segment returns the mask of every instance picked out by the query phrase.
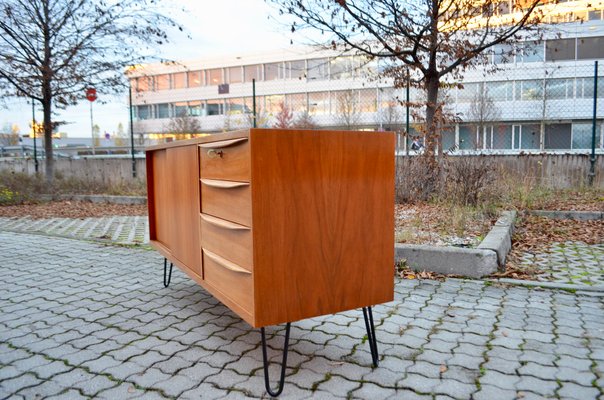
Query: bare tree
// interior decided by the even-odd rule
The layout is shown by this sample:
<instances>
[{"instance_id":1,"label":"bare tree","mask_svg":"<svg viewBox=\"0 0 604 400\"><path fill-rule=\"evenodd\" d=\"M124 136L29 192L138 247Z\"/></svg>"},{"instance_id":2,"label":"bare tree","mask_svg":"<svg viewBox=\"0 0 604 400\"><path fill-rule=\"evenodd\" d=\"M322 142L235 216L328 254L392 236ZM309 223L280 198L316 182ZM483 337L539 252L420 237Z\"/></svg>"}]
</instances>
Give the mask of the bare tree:
<instances>
[{"instance_id":1,"label":"bare tree","mask_svg":"<svg viewBox=\"0 0 604 400\"><path fill-rule=\"evenodd\" d=\"M95 87L103 94L117 92L125 86L124 68L142 62L144 53L150 54L152 46L162 44L168 40L164 29L171 26L180 28L172 19L160 13L158 0L124 0L107 2L98 0L0 0L0 89L6 96L24 96L41 103L43 110L47 182L52 182L54 176L52 139L54 106L60 108L75 104L84 98L86 88Z\"/></svg>"},{"instance_id":2,"label":"bare tree","mask_svg":"<svg viewBox=\"0 0 604 400\"><path fill-rule=\"evenodd\" d=\"M202 129L201 124L199 119L193 116L188 115L185 111L179 115L170 119L168 123L164 128L164 132L170 133L181 136L194 134L201 133Z\"/></svg>"},{"instance_id":3,"label":"bare tree","mask_svg":"<svg viewBox=\"0 0 604 400\"><path fill-rule=\"evenodd\" d=\"M293 127L294 118L293 114L291 110L284 102L279 102L279 110L275 116L276 123L272 126L275 128L280 128L285 129Z\"/></svg>"},{"instance_id":4,"label":"bare tree","mask_svg":"<svg viewBox=\"0 0 604 400\"><path fill-rule=\"evenodd\" d=\"M5 123L0 132L0 146L13 146L19 144L19 128L16 124L12 125L8 123Z\"/></svg>"},{"instance_id":5,"label":"bare tree","mask_svg":"<svg viewBox=\"0 0 604 400\"><path fill-rule=\"evenodd\" d=\"M391 64L383 74L394 78L396 87L402 87L406 84L408 67L412 70L412 79L426 91L425 118L427 135L426 154L433 155L437 153L440 136L438 121L442 105L439 101L439 92L446 77L459 78L466 70L486 61L485 51L496 44L509 44L518 40L522 31L537 30L543 13L537 8L542 0L526 0L514 2L512 9L503 8L510 3L494 0L422 0L407 2L388 0L367 1L361 0L340 0L332 1L310 0L269 0L279 6L281 13L288 14L296 18L291 30L310 28L323 32L326 42L332 47L357 51L370 57L391 60Z\"/></svg>"},{"instance_id":6,"label":"bare tree","mask_svg":"<svg viewBox=\"0 0 604 400\"><path fill-rule=\"evenodd\" d=\"M479 149L484 142L483 138L488 125L500 118L501 114L493 99L489 94L488 90L483 83L483 88L476 93L469 104L468 115L468 121L473 122L476 128L476 139L474 145L475 149Z\"/></svg>"},{"instance_id":7,"label":"bare tree","mask_svg":"<svg viewBox=\"0 0 604 400\"><path fill-rule=\"evenodd\" d=\"M309 113L306 109L305 110L300 113L299 113L294 122L293 127L299 129L316 129L319 127L318 126Z\"/></svg>"},{"instance_id":8,"label":"bare tree","mask_svg":"<svg viewBox=\"0 0 604 400\"><path fill-rule=\"evenodd\" d=\"M359 92L349 89L337 93L336 102L336 118L339 125L348 130L357 129L361 120L361 116L359 100Z\"/></svg>"}]
</instances>

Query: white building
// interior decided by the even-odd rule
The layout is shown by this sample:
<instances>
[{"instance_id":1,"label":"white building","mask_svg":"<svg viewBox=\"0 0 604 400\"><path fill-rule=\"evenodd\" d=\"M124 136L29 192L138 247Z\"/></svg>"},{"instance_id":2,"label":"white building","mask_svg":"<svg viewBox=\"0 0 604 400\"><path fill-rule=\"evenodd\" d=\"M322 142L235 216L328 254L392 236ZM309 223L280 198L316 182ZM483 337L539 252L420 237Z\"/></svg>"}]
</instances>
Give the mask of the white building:
<instances>
[{"instance_id":1,"label":"white building","mask_svg":"<svg viewBox=\"0 0 604 400\"><path fill-rule=\"evenodd\" d=\"M198 119L202 132L215 132L251 126L253 105L252 79L255 83L257 126L271 126L276 123L283 104L292 111L295 119L307 115L317 127L372 130L387 129L405 131L406 111L397 100L406 100L406 89L394 89L391 81L374 79L381 66L375 62L367 63L364 57L345 55L332 51L317 51L309 49L292 49L275 52L248 54L178 63L140 66L129 71L133 93L134 131L152 140L169 136L170 121L181 116ZM529 41L518 43L520 51L511 59L503 58L501 48L493 48L489 57L500 69L494 73L487 73L485 67L466 73L462 87L447 91L447 109L460 117L460 122L443 134L443 148L453 151L480 149L484 151L510 152L556 150L584 152L591 148L593 107L595 91L594 66L596 60L604 61L604 25L602 5L593 6L580 1L560 2L562 12L548 16L548 22L556 22L555 30L538 43ZM604 65L600 65L598 76L596 145L599 152L603 151ZM473 112L479 99L493 99L488 113ZM418 98L418 90L411 90L411 101ZM584 22L562 22L579 18Z\"/></svg>"}]
</instances>

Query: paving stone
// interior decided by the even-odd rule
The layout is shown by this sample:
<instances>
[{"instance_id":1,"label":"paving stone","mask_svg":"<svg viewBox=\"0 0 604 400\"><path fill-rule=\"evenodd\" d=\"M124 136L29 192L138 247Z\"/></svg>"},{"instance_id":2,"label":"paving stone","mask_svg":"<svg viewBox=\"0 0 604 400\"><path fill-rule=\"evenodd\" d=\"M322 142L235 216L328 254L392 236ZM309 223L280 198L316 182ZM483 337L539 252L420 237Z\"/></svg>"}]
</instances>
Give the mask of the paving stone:
<instances>
[{"instance_id":1,"label":"paving stone","mask_svg":"<svg viewBox=\"0 0 604 400\"><path fill-rule=\"evenodd\" d=\"M561 398L570 399L582 400L589 399L595 399L602 394L600 392L597 388L591 387L582 386L571 382L564 382L561 387L557 393Z\"/></svg>"},{"instance_id":2,"label":"paving stone","mask_svg":"<svg viewBox=\"0 0 604 400\"><path fill-rule=\"evenodd\" d=\"M414 391L420 394L428 394L433 393L435 388L439 386L441 382L440 379L430 378L425 377L421 375L415 374L408 374L405 378L398 382L398 387L405 389L409 389Z\"/></svg>"},{"instance_id":3,"label":"paving stone","mask_svg":"<svg viewBox=\"0 0 604 400\"><path fill-rule=\"evenodd\" d=\"M553 397L558 387L557 381L553 380L549 380L541 379L530 376L521 376L515 387L517 391L527 392L531 392L536 393L544 397Z\"/></svg>"},{"instance_id":4,"label":"paving stone","mask_svg":"<svg viewBox=\"0 0 604 400\"><path fill-rule=\"evenodd\" d=\"M507 389L514 388L516 384L520 379L518 376L512 375L503 374L499 372L487 370L479 379L480 385L485 385L496 386L502 389Z\"/></svg>"},{"instance_id":5,"label":"paving stone","mask_svg":"<svg viewBox=\"0 0 604 400\"><path fill-rule=\"evenodd\" d=\"M473 393L477 390L475 384L465 383L460 382L456 380L446 380L448 381L441 382L441 384L434 388L433 392L437 394L445 395L455 399L469 399Z\"/></svg>"}]
</instances>

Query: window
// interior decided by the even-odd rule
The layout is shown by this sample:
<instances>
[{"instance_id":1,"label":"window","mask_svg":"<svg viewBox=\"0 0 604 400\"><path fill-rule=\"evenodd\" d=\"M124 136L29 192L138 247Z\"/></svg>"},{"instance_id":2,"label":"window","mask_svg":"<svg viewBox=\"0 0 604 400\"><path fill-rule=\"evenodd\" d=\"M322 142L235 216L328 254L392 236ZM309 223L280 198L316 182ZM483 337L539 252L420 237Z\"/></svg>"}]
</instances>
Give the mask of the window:
<instances>
[{"instance_id":1,"label":"window","mask_svg":"<svg viewBox=\"0 0 604 400\"><path fill-rule=\"evenodd\" d=\"M540 149L540 125L521 125L521 139L520 141L521 149Z\"/></svg>"},{"instance_id":2,"label":"window","mask_svg":"<svg viewBox=\"0 0 604 400\"><path fill-rule=\"evenodd\" d=\"M170 108L170 104L168 103L157 104L158 115L156 116L159 118L169 118L171 117Z\"/></svg>"},{"instance_id":3,"label":"window","mask_svg":"<svg viewBox=\"0 0 604 400\"><path fill-rule=\"evenodd\" d=\"M207 74L208 80L207 85L213 86L222 84L223 83L222 73L222 69L218 68L216 69L211 69L207 70Z\"/></svg>"},{"instance_id":4,"label":"window","mask_svg":"<svg viewBox=\"0 0 604 400\"><path fill-rule=\"evenodd\" d=\"M513 63L514 59L513 51L513 47L511 45L503 44L493 46L492 54L493 56L493 64Z\"/></svg>"},{"instance_id":5,"label":"window","mask_svg":"<svg viewBox=\"0 0 604 400\"><path fill-rule=\"evenodd\" d=\"M553 124L551 125L545 125L545 138L544 149L571 149L571 124Z\"/></svg>"},{"instance_id":6,"label":"window","mask_svg":"<svg viewBox=\"0 0 604 400\"><path fill-rule=\"evenodd\" d=\"M187 77L188 87L199 87L203 85L203 71L189 71L191 72L187 72Z\"/></svg>"},{"instance_id":7,"label":"window","mask_svg":"<svg viewBox=\"0 0 604 400\"><path fill-rule=\"evenodd\" d=\"M592 124L586 124L572 123L572 149L590 149L592 144ZM596 131L596 138L598 135L599 130ZM599 129L599 127L596 128Z\"/></svg>"},{"instance_id":8,"label":"window","mask_svg":"<svg viewBox=\"0 0 604 400\"><path fill-rule=\"evenodd\" d=\"M601 20L602 18L602 11L600 10L596 10L594 11L589 11L588 16L590 21L591 20Z\"/></svg>"},{"instance_id":9,"label":"window","mask_svg":"<svg viewBox=\"0 0 604 400\"><path fill-rule=\"evenodd\" d=\"M492 149L512 149L512 125L498 125L493 128L492 137L491 139L492 141L491 145Z\"/></svg>"},{"instance_id":10,"label":"window","mask_svg":"<svg viewBox=\"0 0 604 400\"><path fill-rule=\"evenodd\" d=\"M149 91L153 89L152 82L152 77L138 77L140 78L136 78L137 85L136 86L136 90L139 92Z\"/></svg>"},{"instance_id":11,"label":"window","mask_svg":"<svg viewBox=\"0 0 604 400\"><path fill-rule=\"evenodd\" d=\"M451 152L456 150L455 139L455 131L451 129L444 129L442 132L442 142L443 152Z\"/></svg>"},{"instance_id":12,"label":"window","mask_svg":"<svg viewBox=\"0 0 604 400\"><path fill-rule=\"evenodd\" d=\"M511 82L507 81L497 81L493 82L486 82L486 89L489 96L495 101L508 101L512 100L512 86Z\"/></svg>"},{"instance_id":13,"label":"window","mask_svg":"<svg viewBox=\"0 0 604 400\"><path fill-rule=\"evenodd\" d=\"M193 116L200 116L203 114L202 111L202 104L199 100L194 102L189 102L188 105L188 115Z\"/></svg>"},{"instance_id":14,"label":"window","mask_svg":"<svg viewBox=\"0 0 604 400\"><path fill-rule=\"evenodd\" d=\"M458 102L471 102L474 98L478 91L481 84L479 83L467 83L463 85L463 88L458 88Z\"/></svg>"},{"instance_id":15,"label":"window","mask_svg":"<svg viewBox=\"0 0 604 400\"><path fill-rule=\"evenodd\" d=\"M170 89L170 75L166 74L161 74L163 75L159 75L155 76L155 85L156 85L155 89L159 91L160 90L165 90Z\"/></svg>"},{"instance_id":16,"label":"window","mask_svg":"<svg viewBox=\"0 0 604 400\"><path fill-rule=\"evenodd\" d=\"M188 115L188 106L187 102L179 102L173 104L174 116L175 117L184 117Z\"/></svg>"},{"instance_id":17,"label":"window","mask_svg":"<svg viewBox=\"0 0 604 400\"><path fill-rule=\"evenodd\" d=\"M227 114L233 115L234 114L243 114L252 111L246 108L244 101L242 98L232 98L227 100Z\"/></svg>"},{"instance_id":18,"label":"window","mask_svg":"<svg viewBox=\"0 0 604 400\"><path fill-rule=\"evenodd\" d=\"M330 71L330 79L348 79L353 77L353 70L352 57L339 57L330 59L329 63Z\"/></svg>"},{"instance_id":19,"label":"window","mask_svg":"<svg viewBox=\"0 0 604 400\"><path fill-rule=\"evenodd\" d=\"M521 46L522 60L524 62L539 62L544 60L544 46L543 42L535 41L528 42L524 42Z\"/></svg>"},{"instance_id":20,"label":"window","mask_svg":"<svg viewBox=\"0 0 604 400\"><path fill-rule=\"evenodd\" d=\"M265 64L264 67L264 80L267 81L281 79L285 78L283 76L284 73L283 70L283 63L273 63L269 64Z\"/></svg>"},{"instance_id":21,"label":"window","mask_svg":"<svg viewBox=\"0 0 604 400\"><path fill-rule=\"evenodd\" d=\"M308 106L307 103L307 98L306 93L300 93L294 94L286 95L286 101L292 112L302 112L306 110Z\"/></svg>"},{"instance_id":22,"label":"window","mask_svg":"<svg viewBox=\"0 0 604 400\"><path fill-rule=\"evenodd\" d=\"M327 58L322 58L318 59L314 59L308 60L308 67L307 80L323 80L328 79L329 75L328 74L328 66L329 64Z\"/></svg>"},{"instance_id":23,"label":"window","mask_svg":"<svg viewBox=\"0 0 604 400\"><path fill-rule=\"evenodd\" d=\"M566 39L548 40L546 43L546 61L573 60L575 59L575 38L571 39Z\"/></svg>"},{"instance_id":24,"label":"window","mask_svg":"<svg viewBox=\"0 0 604 400\"><path fill-rule=\"evenodd\" d=\"M560 99L573 98L573 79L549 79L545 81L545 99Z\"/></svg>"},{"instance_id":25,"label":"window","mask_svg":"<svg viewBox=\"0 0 604 400\"><path fill-rule=\"evenodd\" d=\"M305 66L306 64L304 60L296 60L298 61L293 61L289 62L290 71L290 75L291 79L301 79L305 78L306 74L306 68Z\"/></svg>"},{"instance_id":26,"label":"window","mask_svg":"<svg viewBox=\"0 0 604 400\"><path fill-rule=\"evenodd\" d=\"M265 98L266 112L270 113L271 114L275 114L281 111L281 107L280 104L284 102L285 98L284 99L284 95L274 95L270 96L266 96Z\"/></svg>"},{"instance_id":27,"label":"window","mask_svg":"<svg viewBox=\"0 0 604 400\"><path fill-rule=\"evenodd\" d=\"M152 118L150 106L148 105L144 105L142 106L137 106L137 111L138 119L140 120L144 120Z\"/></svg>"},{"instance_id":28,"label":"window","mask_svg":"<svg viewBox=\"0 0 604 400\"><path fill-rule=\"evenodd\" d=\"M185 88L186 80L186 75L183 71L183 73L178 73L172 74L172 88L174 89L178 89Z\"/></svg>"},{"instance_id":29,"label":"window","mask_svg":"<svg viewBox=\"0 0 604 400\"><path fill-rule=\"evenodd\" d=\"M247 65L245 66L244 67L244 78L245 82L250 82L254 79L257 81L261 80L261 65Z\"/></svg>"},{"instance_id":30,"label":"window","mask_svg":"<svg viewBox=\"0 0 604 400\"><path fill-rule=\"evenodd\" d=\"M459 126L459 149L464 150L469 150L477 148L478 143L477 142L477 135L475 126L471 126L465 125L467 126Z\"/></svg>"},{"instance_id":31,"label":"window","mask_svg":"<svg viewBox=\"0 0 604 400\"><path fill-rule=\"evenodd\" d=\"M591 37L587 38L582 38L578 39L577 58L580 59L599 59L604 58L604 37Z\"/></svg>"},{"instance_id":32,"label":"window","mask_svg":"<svg viewBox=\"0 0 604 400\"><path fill-rule=\"evenodd\" d=\"M224 114L224 104L222 100L208 100L206 105L207 115L220 115Z\"/></svg>"},{"instance_id":33,"label":"window","mask_svg":"<svg viewBox=\"0 0 604 400\"><path fill-rule=\"evenodd\" d=\"M229 83L241 83L243 80L242 67L238 66L236 67L232 67L228 68L228 79Z\"/></svg>"},{"instance_id":34,"label":"window","mask_svg":"<svg viewBox=\"0 0 604 400\"><path fill-rule=\"evenodd\" d=\"M329 114L329 92L312 92L308 93L309 109L309 114L313 115L324 114Z\"/></svg>"},{"instance_id":35,"label":"window","mask_svg":"<svg viewBox=\"0 0 604 400\"><path fill-rule=\"evenodd\" d=\"M360 99L360 112L377 112L377 93L375 89L359 89Z\"/></svg>"},{"instance_id":36,"label":"window","mask_svg":"<svg viewBox=\"0 0 604 400\"><path fill-rule=\"evenodd\" d=\"M525 81L515 81L515 100L522 100L526 101L531 100L539 100L543 98L542 81L540 80L530 80Z\"/></svg>"}]
</instances>

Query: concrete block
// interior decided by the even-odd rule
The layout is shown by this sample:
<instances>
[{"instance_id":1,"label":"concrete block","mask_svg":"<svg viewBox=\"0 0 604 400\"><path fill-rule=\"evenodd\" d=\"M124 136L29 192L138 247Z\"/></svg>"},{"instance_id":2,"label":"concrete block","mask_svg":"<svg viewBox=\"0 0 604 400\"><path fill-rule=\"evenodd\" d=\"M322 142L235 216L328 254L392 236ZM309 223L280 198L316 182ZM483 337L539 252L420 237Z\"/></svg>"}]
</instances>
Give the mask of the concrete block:
<instances>
[{"instance_id":1,"label":"concrete block","mask_svg":"<svg viewBox=\"0 0 604 400\"><path fill-rule=\"evenodd\" d=\"M604 220L604 212L600 211L577 211L573 210L561 211L535 210L530 212L531 214L537 216L555 219L562 219L583 220L581 221L590 220Z\"/></svg>"},{"instance_id":2,"label":"concrete block","mask_svg":"<svg viewBox=\"0 0 604 400\"><path fill-rule=\"evenodd\" d=\"M511 249L512 244L511 239L513 233L516 216L516 211L504 211L491 230L479 245L477 249L492 250L497 254L498 265L499 269L504 269L507 255Z\"/></svg>"},{"instance_id":3,"label":"concrete block","mask_svg":"<svg viewBox=\"0 0 604 400\"><path fill-rule=\"evenodd\" d=\"M496 272L498 268L498 258L496 252L488 249L471 249L447 247L439 247L424 245L395 244L395 260L405 259L411 268L417 270L424 270L444 274L449 274L460 275L475 278L479 278Z\"/></svg>"}]
</instances>

